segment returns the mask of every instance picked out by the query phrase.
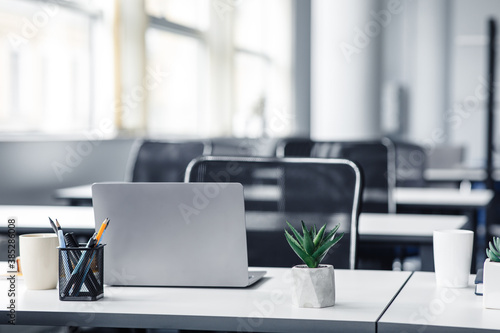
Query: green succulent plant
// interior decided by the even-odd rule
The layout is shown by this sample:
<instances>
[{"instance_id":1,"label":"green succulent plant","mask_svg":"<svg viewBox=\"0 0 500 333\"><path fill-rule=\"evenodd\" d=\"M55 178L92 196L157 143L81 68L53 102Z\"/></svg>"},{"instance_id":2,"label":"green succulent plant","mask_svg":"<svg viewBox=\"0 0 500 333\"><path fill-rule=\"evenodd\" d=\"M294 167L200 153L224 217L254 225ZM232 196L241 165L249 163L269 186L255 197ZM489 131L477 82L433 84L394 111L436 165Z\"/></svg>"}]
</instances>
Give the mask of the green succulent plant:
<instances>
[{"instance_id":1,"label":"green succulent plant","mask_svg":"<svg viewBox=\"0 0 500 333\"><path fill-rule=\"evenodd\" d=\"M336 233L340 226L338 223L328 234L325 234L326 230L326 224L321 227L318 232L315 225L308 230L305 225L304 221L301 221L302 225L302 236L287 220L287 224L291 230L294 236L292 236L285 228L285 236L290 246L293 250L309 268L317 268L326 255L330 248L333 246L343 237L344 233L343 233L336 237Z\"/></svg>"},{"instance_id":2,"label":"green succulent plant","mask_svg":"<svg viewBox=\"0 0 500 333\"><path fill-rule=\"evenodd\" d=\"M490 240L489 244L489 248L486 249L486 253L490 261L496 262L500 262L500 237L493 237L493 244Z\"/></svg>"}]
</instances>

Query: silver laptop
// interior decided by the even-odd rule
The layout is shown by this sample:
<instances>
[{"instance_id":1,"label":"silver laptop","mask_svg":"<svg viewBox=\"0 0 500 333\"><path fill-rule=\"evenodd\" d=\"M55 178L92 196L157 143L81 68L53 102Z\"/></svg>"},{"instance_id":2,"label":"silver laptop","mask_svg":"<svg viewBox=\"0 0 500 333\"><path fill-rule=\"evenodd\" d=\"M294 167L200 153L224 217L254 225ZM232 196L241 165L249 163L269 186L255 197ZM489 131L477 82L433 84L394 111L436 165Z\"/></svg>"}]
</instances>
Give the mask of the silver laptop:
<instances>
[{"instance_id":1,"label":"silver laptop","mask_svg":"<svg viewBox=\"0 0 500 333\"><path fill-rule=\"evenodd\" d=\"M108 217L111 222L102 237L102 243L106 245L104 249L104 282L109 285L134 286L181 286L204 287L244 287L252 284L264 276L265 272L248 272L248 266L243 188L241 184L233 183L97 183L92 185L92 196L96 228Z\"/></svg>"}]
</instances>

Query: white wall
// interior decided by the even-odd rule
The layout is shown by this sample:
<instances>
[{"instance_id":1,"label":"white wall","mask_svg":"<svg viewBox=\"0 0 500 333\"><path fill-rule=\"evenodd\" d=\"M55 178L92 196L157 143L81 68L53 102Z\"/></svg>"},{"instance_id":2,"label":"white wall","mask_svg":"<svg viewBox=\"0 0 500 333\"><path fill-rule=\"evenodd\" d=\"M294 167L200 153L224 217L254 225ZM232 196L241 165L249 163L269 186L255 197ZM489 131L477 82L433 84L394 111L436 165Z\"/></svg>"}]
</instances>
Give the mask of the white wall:
<instances>
[{"instance_id":1,"label":"white wall","mask_svg":"<svg viewBox=\"0 0 500 333\"><path fill-rule=\"evenodd\" d=\"M0 204L65 204L53 198L54 190L65 187L88 184L100 181L125 181L125 172L130 150L134 140L107 140L101 141L87 140L69 140L59 141L23 140L21 141L0 141Z\"/></svg>"}]
</instances>

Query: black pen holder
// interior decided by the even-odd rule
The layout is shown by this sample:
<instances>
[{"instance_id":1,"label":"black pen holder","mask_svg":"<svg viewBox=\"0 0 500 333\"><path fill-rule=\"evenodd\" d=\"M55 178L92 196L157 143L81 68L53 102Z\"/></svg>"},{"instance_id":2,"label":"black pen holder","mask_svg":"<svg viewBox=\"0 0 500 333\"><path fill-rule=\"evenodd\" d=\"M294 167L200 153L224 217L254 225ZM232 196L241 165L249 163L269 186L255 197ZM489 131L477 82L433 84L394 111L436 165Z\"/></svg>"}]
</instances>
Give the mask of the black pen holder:
<instances>
[{"instance_id":1,"label":"black pen holder","mask_svg":"<svg viewBox=\"0 0 500 333\"><path fill-rule=\"evenodd\" d=\"M102 298L104 294L103 283L103 275L104 261L103 259L104 245L99 245L93 248L83 247L75 247L59 248L59 299L62 301L94 301Z\"/></svg>"}]
</instances>

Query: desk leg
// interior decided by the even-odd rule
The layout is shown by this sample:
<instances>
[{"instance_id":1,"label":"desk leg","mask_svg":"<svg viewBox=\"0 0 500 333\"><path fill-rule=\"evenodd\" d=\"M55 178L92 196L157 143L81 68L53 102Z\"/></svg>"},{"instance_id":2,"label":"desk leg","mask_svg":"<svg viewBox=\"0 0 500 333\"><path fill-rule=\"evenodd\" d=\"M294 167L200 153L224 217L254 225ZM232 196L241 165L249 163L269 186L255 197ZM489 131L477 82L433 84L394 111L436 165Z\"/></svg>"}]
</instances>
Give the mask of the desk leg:
<instances>
[{"instance_id":1,"label":"desk leg","mask_svg":"<svg viewBox=\"0 0 500 333\"><path fill-rule=\"evenodd\" d=\"M432 243L427 245L421 245L420 248L421 269L421 271L426 271L433 272L434 270L433 249Z\"/></svg>"}]
</instances>

